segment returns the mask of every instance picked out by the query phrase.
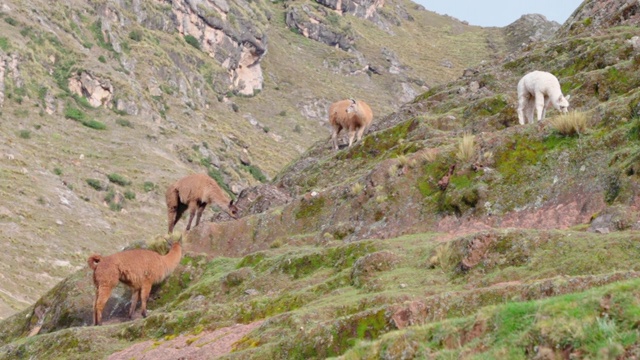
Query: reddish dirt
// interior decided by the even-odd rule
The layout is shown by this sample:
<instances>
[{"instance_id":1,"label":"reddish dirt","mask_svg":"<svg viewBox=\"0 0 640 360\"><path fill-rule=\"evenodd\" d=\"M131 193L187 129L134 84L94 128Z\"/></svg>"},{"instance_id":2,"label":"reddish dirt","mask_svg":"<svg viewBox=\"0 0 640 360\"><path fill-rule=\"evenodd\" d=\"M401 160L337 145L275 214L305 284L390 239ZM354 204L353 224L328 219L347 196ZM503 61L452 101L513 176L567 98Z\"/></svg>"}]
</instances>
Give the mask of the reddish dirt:
<instances>
[{"instance_id":1,"label":"reddish dirt","mask_svg":"<svg viewBox=\"0 0 640 360\"><path fill-rule=\"evenodd\" d=\"M143 360L173 360L180 359L199 360L212 359L231 352L234 343L240 340L247 334L261 325L263 321L260 321L248 324L239 324L209 332L203 332L197 335L182 335L170 340L162 341L156 341L150 340L136 344L127 349L114 354L108 357L109 360L128 360L132 359Z\"/></svg>"}]
</instances>

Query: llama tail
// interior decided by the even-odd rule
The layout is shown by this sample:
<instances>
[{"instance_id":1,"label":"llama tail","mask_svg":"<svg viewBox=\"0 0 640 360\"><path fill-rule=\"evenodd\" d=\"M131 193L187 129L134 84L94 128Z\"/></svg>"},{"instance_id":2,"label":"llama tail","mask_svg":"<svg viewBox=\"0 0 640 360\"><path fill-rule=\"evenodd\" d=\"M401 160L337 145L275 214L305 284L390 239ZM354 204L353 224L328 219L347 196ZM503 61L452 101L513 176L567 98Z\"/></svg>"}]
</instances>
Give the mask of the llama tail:
<instances>
[{"instance_id":1,"label":"llama tail","mask_svg":"<svg viewBox=\"0 0 640 360\"><path fill-rule=\"evenodd\" d=\"M102 256L97 254L94 254L89 257L87 261L88 265L91 269L95 271L95 270L102 259Z\"/></svg>"}]
</instances>

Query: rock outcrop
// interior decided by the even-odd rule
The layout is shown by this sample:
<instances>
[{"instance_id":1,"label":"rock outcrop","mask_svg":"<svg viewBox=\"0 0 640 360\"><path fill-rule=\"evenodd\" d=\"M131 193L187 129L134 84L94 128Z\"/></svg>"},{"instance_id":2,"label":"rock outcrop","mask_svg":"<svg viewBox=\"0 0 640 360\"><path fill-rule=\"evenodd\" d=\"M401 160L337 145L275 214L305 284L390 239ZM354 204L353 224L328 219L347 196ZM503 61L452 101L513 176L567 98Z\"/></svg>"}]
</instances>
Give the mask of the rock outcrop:
<instances>
[{"instance_id":1,"label":"rock outcrop","mask_svg":"<svg viewBox=\"0 0 640 360\"><path fill-rule=\"evenodd\" d=\"M595 34L605 29L615 26L632 25L636 26L640 24L640 2L636 0L588 0L583 3L569 18L557 32L556 37L560 38L575 35L586 32L591 32Z\"/></svg>"},{"instance_id":2,"label":"rock outcrop","mask_svg":"<svg viewBox=\"0 0 640 360\"><path fill-rule=\"evenodd\" d=\"M258 91L262 90L263 76L260 61L267 51L267 37L258 27L255 20L249 17L264 18L264 14L256 14L248 4L242 1L237 5L242 7L243 11L238 10L231 6L224 0L211 0L202 2L182 1L171 2L174 24L179 33L185 36L191 36L197 40L201 50L207 53L229 71L229 79L233 90L243 95L252 95ZM249 15L245 15L248 11Z\"/></svg>"},{"instance_id":3,"label":"rock outcrop","mask_svg":"<svg viewBox=\"0 0 640 360\"><path fill-rule=\"evenodd\" d=\"M69 90L74 94L86 98L90 105L97 108L103 106L111 109L114 90L111 82L107 79L101 79L94 75L88 72L82 72L70 78L68 82Z\"/></svg>"},{"instance_id":4,"label":"rock outcrop","mask_svg":"<svg viewBox=\"0 0 640 360\"><path fill-rule=\"evenodd\" d=\"M509 49L513 51L532 42L544 41L552 37L561 25L554 21L550 21L544 16L540 14L526 14L507 26L503 29Z\"/></svg>"}]
</instances>

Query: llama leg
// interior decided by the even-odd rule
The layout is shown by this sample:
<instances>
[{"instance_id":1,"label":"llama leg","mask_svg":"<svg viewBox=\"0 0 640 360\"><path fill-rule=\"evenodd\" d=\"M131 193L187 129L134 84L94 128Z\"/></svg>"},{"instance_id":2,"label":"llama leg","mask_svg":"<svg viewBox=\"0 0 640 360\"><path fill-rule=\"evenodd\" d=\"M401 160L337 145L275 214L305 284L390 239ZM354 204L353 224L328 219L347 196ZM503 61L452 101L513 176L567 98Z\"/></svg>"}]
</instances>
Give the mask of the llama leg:
<instances>
[{"instance_id":1,"label":"llama leg","mask_svg":"<svg viewBox=\"0 0 640 360\"><path fill-rule=\"evenodd\" d=\"M354 139L356 135L356 131L354 129L350 129L349 132L349 140L348 147L350 148L352 145L354 141Z\"/></svg>"},{"instance_id":2,"label":"llama leg","mask_svg":"<svg viewBox=\"0 0 640 360\"><path fill-rule=\"evenodd\" d=\"M177 209L169 209L168 212L168 233L171 234L176 223L177 223L176 218L176 213Z\"/></svg>"},{"instance_id":3,"label":"llama leg","mask_svg":"<svg viewBox=\"0 0 640 360\"><path fill-rule=\"evenodd\" d=\"M341 130L341 129L339 126L338 128L334 128L332 134L331 138L333 143L334 150L338 150L339 149L338 142L338 136Z\"/></svg>"},{"instance_id":4,"label":"llama leg","mask_svg":"<svg viewBox=\"0 0 640 360\"><path fill-rule=\"evenodd\" d=\"M545 100L544 95L540 93L536 93L535 98L535 105L537 116L537 120L540 121L544 118L544 114Z\"/></svg>"},{"instance_id":5,"label":"llama leg","mask_svg":"<svg viewBox=\"0 0 640 360\"><path fill-rule=\"evenodd\" d=\"M361 140L366 129L367 128L363 126L357 131L356 136L356 142L361 142Z\"/></svg>"},{"instance_id":6,"label":"llama leg","mask_svg":"<svg viewBox=\"0 0 640 360\"><path fill-rule=\"evenodd\" d=\"M517 112L518 116L519 124L523 125L526 123L523 110L525 109L528 103L528 100L526 96L520 96L518 99L518 105Z\"/></svg>"},{"instance_id":7,"label":"llama leg","mask_svg":"<svg viewBox=\"0 0 640 360\"><path fill-rule=\"evenodd\" d=\"M551 103L551 102L550 98L546 98L545 105L543 109L542 115L542 119L545 119L546 115L546 111L549 107Z\"/></svg>"},{"instance_id":8,"label":"llama leg","mask_svg":"<svg viewBox=\"0 0 640 360\"><path fill-rule=\"evenodd\" d=\"M151 289L151 283L147 284L145 282L140 290L141 304L141 313L144 318L148 317L147 316L146 305L147 307L147 302Z\"/></svg>"},{"instance_id":9,"label":"llama leg","mask_svg":"<svg viewBox=\"0 0 640 360\"><path fill-rule=\"evenodd\" d=\"M199 223L204 210L205 210L207 204L206 203L199 206L198 207L196 217L196 222L195 226L198 226Z\"/></svg>"},{"instance_id":10,"label":"llama leg","mask_svg":"<svg viewBox=\"0 0 640 360\"><path fill-rule=\"evenodd\" d=\"M535 101L534 103L533 97L526 102L524 110L525 122L526 123L533 123L534 121Z\"/></svg>"},{"instance_id":11,"label":"llama leg","mask_svg":"<svg viewBox=\"0 0 640 360\"><path fill-rule=\"evenodd\" d=\"M140 296L140 289L137 289L131 288L132 293L131 304L129 312L129 318L132 319L135 312L135 309L137 305L138 300Z\"/></svg>"},{"instance_id":12,"label":"llama leg","mask_svg":"<svg viewBox=\"0 0 640 360\"><path fill-rule=\"evenodd\" d=\"M190 213L188 223L186 229L188 231L190 230L191 224L195 215L197 207L196 202L194 201L190 203L188 207L189 213Z\"/></svg>"},{"instance_id":13,"label":"llama leg","mask_svg":"<svg viewBox=\"0 0 640 360\"><path fill-rule=\"evenodd\" d=\"M96 300L94 306L94 325L102 325L102 314L105 306L111 294L112 290L112 286L98 286L96 294Z\"/></svg>"}]
</instances>

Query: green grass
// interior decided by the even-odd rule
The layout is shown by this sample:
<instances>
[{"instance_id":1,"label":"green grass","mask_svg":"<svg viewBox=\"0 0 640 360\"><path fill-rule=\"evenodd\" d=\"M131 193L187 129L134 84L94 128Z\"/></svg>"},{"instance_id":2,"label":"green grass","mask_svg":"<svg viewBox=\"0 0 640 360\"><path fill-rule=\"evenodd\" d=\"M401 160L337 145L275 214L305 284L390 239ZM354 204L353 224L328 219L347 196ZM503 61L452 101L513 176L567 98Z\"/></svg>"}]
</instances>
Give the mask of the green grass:
<instances>
[{"instance_id":1,"label":"green grass","mask_svg":"<svg viewBox=\"0 0 640 360\"><path fill-rule=\"evenodd\" d=\"M108 177L109 181L115 184L122 186L127 186L131 184L131 181L127 179L123 176L119 174L115 173L107 174L107 179Z\"/></svg>"}]
</instances>

